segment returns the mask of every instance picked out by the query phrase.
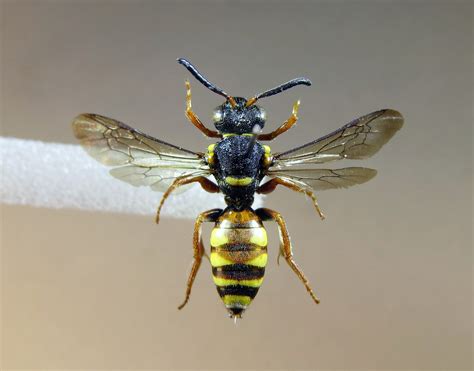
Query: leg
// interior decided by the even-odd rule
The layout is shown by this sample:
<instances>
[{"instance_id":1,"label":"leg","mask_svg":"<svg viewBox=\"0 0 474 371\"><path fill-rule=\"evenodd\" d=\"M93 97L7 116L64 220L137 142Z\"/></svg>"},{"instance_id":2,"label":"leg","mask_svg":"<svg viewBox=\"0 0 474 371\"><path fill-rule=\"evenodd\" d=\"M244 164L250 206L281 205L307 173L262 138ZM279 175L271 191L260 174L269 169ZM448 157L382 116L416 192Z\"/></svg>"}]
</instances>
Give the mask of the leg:
<instances>
[{"instance_id":1,"label":"leg","mask_svg":"<svg viewBox=\"0 0 474 371\"><path fill-rule=\"evenodd\" d=\"M208 211L201 213L196 220L194 228L193 239L193 249L194 253L193 256L194 258L192 267L188 278L186 291L185 298L184 302L177 309L182 309L186 305L189 300L192 288L193 283L201 264L202 258L205 252L202 240L201 231L201 227L203 222L215 222L222 212L222 209L213 209Z\"/></svg>"},{"instance_id":2,"label":"leg","mask_svg":"<svg viewBox=\"0 0 474 371\"><path fill-rule=\"evenodd\" d=\"M291 128L297 121L298 119L297 115L299 106L300 105L300 101L298 100L293 106L292 113L290 117L278 128L274 131L270 133L258 135L258 140L272 140L281 134L285 132Z\"/></svg>"},{"instance_id":3,"label":"leg","mask_svg":"<svg viewBox=\"0 0 474 371\"><path fill-rule=\"evenodd\" d=\"M292 248L290 239L286 224L282 216L277 212L266 208L256 209L257 216L258 214L262 220L270 220L274 221L278 224L280 239L280 251L283 256L289 265L299 278L302 282L306 288L308 292L317 305L320 301L313 291L309 284L309 282L303 273L294 261L293 259Z\"/></svg>"},{"instance_id":4,"label":"leg","mask_svg":"<svg viewBox=\"0 0 474 371\"><path fill-rule=\"evenodd\" d=\"M181 186L195 182L200 183L201 187L208 192L213 193L219 193L219 187L211 181L206 178L202 176L197 176L193 177L177 177L164 194L159 205L155 219L155 221L158 225L161 209L165 201L171 193L173 191L177 188Z\"/></svg>"},{"instance_id":5,"label":"leg","mask_svg":"<svg viewBox=\"0 0 474 371\"><path fill-rule=\"evenodd\" d=\"M257 189L257 193L266 194L270 193L270 192L274 191L277 185L281 185L298 192L304 193L311 198L316 209L321 219L324 221L325 217L320 208L318 204L317 199L314 193L310 187L306 188L300 186L288 180L286 180L276 177L267 182L262 185Z\"/></svg>"},{"instance_id":6,"label":"leg","mask_svg":"<svg viewBox=\"0 0 474 371\"><path fill-rule=\"evenodd\" d=\"M209 137L219 138L222 136L217 132L206 128L202 122L192 110L191 95L191 89L189 81L185 81L187 93L186 94L186 116L191 123L197 128L205 135Z\"/></svg>"}]
</instances>

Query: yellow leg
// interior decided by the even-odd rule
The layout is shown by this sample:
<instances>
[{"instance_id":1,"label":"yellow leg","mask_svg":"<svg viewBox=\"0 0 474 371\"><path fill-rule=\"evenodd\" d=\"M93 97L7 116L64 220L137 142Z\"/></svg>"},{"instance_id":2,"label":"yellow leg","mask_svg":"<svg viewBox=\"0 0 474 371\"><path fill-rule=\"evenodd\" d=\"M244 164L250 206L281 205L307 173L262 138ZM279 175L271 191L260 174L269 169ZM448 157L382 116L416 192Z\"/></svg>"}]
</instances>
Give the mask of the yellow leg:
<instances>
[{"instance_id":1,"label":"yellow leg","mask_svg":"<svg viewBox=\"0 0 474 371\"><path fill-rule=\"evenodd\" d=\"M256 214L260 216L262 220L271 220L276 222L278 226L279 230L280 240L280 252L283 256L291 268L296 274L301 281L316 304L319 304L320 301L311 288L308 280L293 259L292 248L290 239L286 224L281 214L273 210L265 208L261 208L256 210Z\"/></svg>"},{"instance_id":2,"label":"yellow leg","mask_svg":"<svg viewBox=\"0 0 474 371\"><path fill-rule=\"evenodd\" d=\"M193 264L188 278L186 290L185 298L182 304L178 306L179 311L186 305L189 300L191 294L192 286L201 264L202 260L202 256L205 255L205 251L202 240L201 227L203 222L215 222L219 216L223 211L220 209L214 209L201 213L196 220L194 228L193 239Z\"/></svg>"},{"instance_id":3,"label":"yellow leg","mask_svg":"<svg viewBox=\"0 0 474 371\"><path fill-rule=\"evenodd\" d=\"M192 98L191 91L191 87L189 81L186 81L186 116L190 122L206 136L208 137L219 138L222 136L216 131L211 130L205 127L203 123L193 111L192 109L191 96Z\"/></svg>"},{"instance_id":4,"label":"yellow leg","mask_svg":"<svg viewBox=\"0 0 474 371\"><path fill-rule=\"evenodd\" d=\"M160 216L161 209L165 201L174 190L179 187L188 184L195 182L200 183L201 187L208 192L213 193L219 193L219 187L208 179L202 176L197 176L193 177L177 177L164 194L162 198L156 213L155 221L158 225Z\"/></svg>"},{"instance_id":5,"label":"yellow leg","mask_svg":"<svg viewBox=\"0 0 474 371\"><path fill-rule=\"evenodd\" d=\"M281 134L282 134L288 130L293 126L295 125L298 119L297 115L300 103L299 99L293 106L292 113L290 117L278 128L274 131L266 134L259 134L257 137L258 140L272 140Z\"/></svg>"},{"instance_id":6,"label":"yellow leg","mask_svg":"<svg viewBox=\"0 0 474 371\"><path fill-rule=\"evenodd\" d=\"M257 193L266 194L273 192L278 185L284 186L292 190L303 193L311 198L316 209L321 219L324 220L325 216L319 206L316 196L313 191L309 188L304 188L288 180L283 179L278 177L276 177L267 182L262 185L257 189Z\"/></svg>"}]
</instances>

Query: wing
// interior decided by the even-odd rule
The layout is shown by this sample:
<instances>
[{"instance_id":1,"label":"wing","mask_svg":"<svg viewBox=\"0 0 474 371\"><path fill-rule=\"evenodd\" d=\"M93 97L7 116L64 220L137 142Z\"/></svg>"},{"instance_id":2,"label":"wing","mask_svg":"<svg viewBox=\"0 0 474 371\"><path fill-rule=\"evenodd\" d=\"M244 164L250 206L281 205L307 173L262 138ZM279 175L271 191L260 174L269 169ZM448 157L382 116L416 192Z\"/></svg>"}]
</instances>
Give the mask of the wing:
<instances>
[{"instance_id":1,"label":"wing","mask_svg":"<svg viewBox=\"0 0 474 371\"><path fill-rule=\"evenodd\" d=\"M93 158L107 166L112 166L111 175L135 186L149 186L156 191L165 191L176 177L190 175L210 175L210 170L202 155L159 140L138 131L116 120L95 114L80 114L72 123L73 131L82 146Z\"/></svg>"},{"instance_id":2,"label":"wing","mask_svg":"<svg viewBox=\"0 0 474 371\"><path fill-rule=\"evenodd\" d=\"M367 182L375 176L377 172L373 169L360 167L347 167L349 168L335 169L289 169L271 170L267 172L267 175L273 177L278 177L291 182L305 189L309 187L314 191L331 189L344 188Z\"/></svg>"},{"instance_id":3,"label":"wing","mask_svg":"<svg viewBox=\"0 0 474 371\"><path fill-rule=\"evenodd\" d=\"M365 159L375 154L403 125L403 117L399 112L389 109L384 109L366 115L354 120L333 132L316 140L291 150L281 153L275 155L272 167L277 168L283 168L291 166L322 163L346 158L349 159Z\"/></svg>"}]
</instances>

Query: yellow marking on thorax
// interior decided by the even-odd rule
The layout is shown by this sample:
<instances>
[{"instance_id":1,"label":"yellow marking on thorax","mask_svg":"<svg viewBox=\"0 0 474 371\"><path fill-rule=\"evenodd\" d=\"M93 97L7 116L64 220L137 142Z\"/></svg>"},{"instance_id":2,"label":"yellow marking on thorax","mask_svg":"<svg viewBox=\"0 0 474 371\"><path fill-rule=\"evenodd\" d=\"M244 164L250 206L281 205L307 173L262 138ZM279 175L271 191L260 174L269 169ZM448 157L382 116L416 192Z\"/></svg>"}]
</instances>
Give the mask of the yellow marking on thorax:
<instances>
[{"instance_id":1,"label":"yellow marking on thorax","mask_svg":"<svg viewBox=\"0 0 474 371\"><path fill-rule=\"evenodd\" d=\"M208 152L214 152L214 151L216 144L217 143L212 143L214 144L210 144L208 147Z\"/></svg>"},{"instance_id":2,"label":"yellow marking on thorax","mask_svg":"<svg viewBox=\"0 0 474 371\"><path fill-rule=\"evenodd\" d=\"M208 149L207 156L207 162L211 165L213 165L215 162L215 156L214 151L216 144L214 143L209 145L207 151Z\"/></svg>"},{"instance_id":3,"label":"yellow marking on thorax","mask_svg":"<svg viewBox=\"0 0 474 371\"><path fill-rule=\"evenodd\" d=\"M237 178L230 176L229 176L225 178L225 182L230 185L233 186L246 186L252 183L253 179L254 178L248 177L241 178Z\"/></svg>"},{"instance_id":4,"label":"yellow marking on thorax","mask_svg":"<svg viewBox=\"0 0 474 371\"><path fill-rule=\"evenodd\" d=\"M244 306L248 306L251 302L252 300L249 296L235 295L226 295L222 298L224 303L227 306L234 306L235 304Z\"/></svg>"},{"instance_id":5,"label":"yellow marking on thorax","mask_svg":"<svg viewBox=\"0 0 474 371\"><path fill-rule=\"evenodd\" d=\"M263 277L259 279L245 280L241 280L227 279L213 276L213 279L216 286L221 286L240 285L258 288L260 287L263 281Z\"/></svg>"},{"instance_id":6,"label":"yellow marking on thorax","mask_svg":"<svg viewBox=\"0 0 474 371\"><path fill-rule=\"evenodd\" d=\"M267 145L263 145L264 153L264 160L263 158L264 165L265 167L269 167L272 164L273 160L272 153L271 155L271 150L270 146Z\"/></svg>"},{"instance_id":7,"label":"yellow marking on thorax","mask_svg":"<svg viewBox=\"0 0 474 371\"><path fill-rule=\"evenodd\" d=\"M236 136L245 136L250 137L254 135L255 134L249 133L238 134L232 133L225 133L227 134L223 134L223 138L226 138Z\"/></svg>"},{"instance_id":8,"label":"yellow marking on thorax","mask_svg":"<svg viewBox=\"0 0 474 371\"><path fill-rule=\"evenodd\" d=\"M252 243L258 245L262 247L266 247L268 242L267 239L267 234L265 228L261 227L263 228L252 228L252 234L250 238L250 243Z\"/></svg>"}]
</instances>

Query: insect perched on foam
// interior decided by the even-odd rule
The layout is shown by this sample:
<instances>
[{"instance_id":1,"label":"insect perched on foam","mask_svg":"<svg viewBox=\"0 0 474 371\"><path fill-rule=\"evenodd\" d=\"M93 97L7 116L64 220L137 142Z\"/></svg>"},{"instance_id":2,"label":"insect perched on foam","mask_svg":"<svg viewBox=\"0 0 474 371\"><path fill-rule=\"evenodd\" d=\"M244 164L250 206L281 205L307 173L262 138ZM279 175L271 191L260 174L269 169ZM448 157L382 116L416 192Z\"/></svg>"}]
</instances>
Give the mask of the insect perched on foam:
<instances>
[{"instance_id":1,"label":"insect perched on foam","mask_svg":"<svg viewBox=\"0 0 474 371\"><path fill-rule=\"evenodd\" d=\"M192 110L190 82L186 81L186 118L207 137L219 139L209 146L205 153L194 152L152 137L116 120L95 114L81 114L73 121L73 131L86 151L99 162L112 167L110 175L136 186L147 186L164 193L156 214L157 224L163 204L171 193L186 185L198 182L206 192L223 194L227 207L223 209L211 209L200 214L196 219L193 235L194 260L188 280L185 298L179 309L183 308L189 300L193 284L205 253L200 229L205 221L215 223L210 238L210 259L214 283L231 317L237 320L252 302L262 284L267 260L267 235L263 221L275 221L279 229L280 243L278 258L282 256L304 285L314 302L320 303L306 277L294 261L289 234L283 217L276 211L266 208L252 209L255 193L266 194L272 192L279 185L309 196L320 217L325 219L314 192L327 189L344 188L366 182L375 176L376 170L360 167L350 167L338 169L313 168L314 165L342 159L365 159L376 153L403 125L403 117L399 112L389 109L379 110L354 120L334 132L291 150L273 154L270 147L259 142L272 140L288 130L297 122L300 100L294 104L291 115L280 127L269 133L261 133L266 123L266 112L255 102L299 85L312 85L307 78L296 78L248 99L232 96L210 82L186 59L177 59L202 85L227 99L213 111L213 119L216 130L208 129ZM262 184L264 177L271 178Z\"/></svg>"}]
</instances>

